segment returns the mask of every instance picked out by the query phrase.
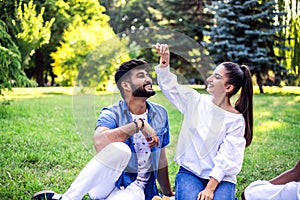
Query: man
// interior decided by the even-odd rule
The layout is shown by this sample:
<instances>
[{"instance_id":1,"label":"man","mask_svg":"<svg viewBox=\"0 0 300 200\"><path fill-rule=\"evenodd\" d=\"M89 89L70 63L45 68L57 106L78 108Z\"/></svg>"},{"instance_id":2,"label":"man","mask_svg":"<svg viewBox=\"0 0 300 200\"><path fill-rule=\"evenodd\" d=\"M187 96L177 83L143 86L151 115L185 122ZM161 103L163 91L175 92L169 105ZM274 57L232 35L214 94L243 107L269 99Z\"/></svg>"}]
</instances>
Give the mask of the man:
<instances>
[{"instance_id":1,"label":"man","mask_svg":"<svg viewBox=\"0 0 300 200\"><path fill-rule=\"evenodd\" d=\"M173 195L168 176L168 165L164 147L169 144L169 128L167 112L162 106L150 102L147 99L156 93L152 88L152 80L146 70L148 65L145 61L139 60L131 60L122 64L115 74L115 81L123 99L111 106L103 108L98 119L94 135L94 144L97 154L85 167L80 173L70 187L67 192L62 195L57 194L51 191L41 191L32 196L35 199L54 199L65 199L80 200L87 192L92 199L103 199L150 200L154 196L158 194L158 190L156 186L156 178L160 185L163 195Z\"/></svg>"}]
</instances>

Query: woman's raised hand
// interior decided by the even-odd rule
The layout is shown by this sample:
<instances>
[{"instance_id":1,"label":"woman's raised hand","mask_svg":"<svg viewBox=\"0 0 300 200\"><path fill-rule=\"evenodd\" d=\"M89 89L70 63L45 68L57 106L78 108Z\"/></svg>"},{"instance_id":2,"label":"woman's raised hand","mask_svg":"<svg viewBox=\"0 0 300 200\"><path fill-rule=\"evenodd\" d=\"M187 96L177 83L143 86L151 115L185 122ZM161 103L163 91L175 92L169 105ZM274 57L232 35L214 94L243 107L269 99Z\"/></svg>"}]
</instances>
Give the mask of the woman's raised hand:
<instances>
[{"instance_id":1,"label":"woman's raised hand","mask_svg":"<svg viewBox=\"0 0 300 200\"><path fill-rule=\"evenodd\" d=\"M163 44L157 43L152 45L152 48L156 49L157 52L160 56L160 67L163 68L169 66L170 58L170 53L169 48L167 44Z\"/></svg>"}]
</instances>

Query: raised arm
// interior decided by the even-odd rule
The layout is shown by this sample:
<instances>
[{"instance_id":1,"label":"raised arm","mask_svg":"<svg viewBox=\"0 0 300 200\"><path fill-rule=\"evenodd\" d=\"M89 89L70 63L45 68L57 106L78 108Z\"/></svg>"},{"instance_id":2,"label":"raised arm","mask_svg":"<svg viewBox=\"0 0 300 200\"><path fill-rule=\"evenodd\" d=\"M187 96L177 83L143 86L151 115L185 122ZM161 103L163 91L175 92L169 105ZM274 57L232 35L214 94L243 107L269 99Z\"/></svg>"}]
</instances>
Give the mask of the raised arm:
<instances>
[{"instance_id":1,"label":"raised arm","mask_svg":"<svg viewBox=\"0 0 300 200\"><path fill-rule=\"evenodd\" d=\"M151 46L155 49L156 49L157 52L160 56L160 64L159 62L160 68L165 68L169 66L170 62L170 52L167 44L161 44L157 43Z\"/></svg>"},{"instance_id":2,"label":"raised arm","mask_svg":"<svg viewBox=\"0 0 300 200\"><path fill-rule=\"evenodd\" d=\"M196 101L198 101L200 94L195 90L190 87L183 85L179 84L177 80L177 76L170 72L170 53L169 48L167 44L158 44L158 43L152 46L157 52L160 56L159 65L154 68L157 74L157 79L159 86L164 94L173 105L182 113L186 113L188 109L193 109L193 106L197 105Z\"/></svg>"}]
</instances>

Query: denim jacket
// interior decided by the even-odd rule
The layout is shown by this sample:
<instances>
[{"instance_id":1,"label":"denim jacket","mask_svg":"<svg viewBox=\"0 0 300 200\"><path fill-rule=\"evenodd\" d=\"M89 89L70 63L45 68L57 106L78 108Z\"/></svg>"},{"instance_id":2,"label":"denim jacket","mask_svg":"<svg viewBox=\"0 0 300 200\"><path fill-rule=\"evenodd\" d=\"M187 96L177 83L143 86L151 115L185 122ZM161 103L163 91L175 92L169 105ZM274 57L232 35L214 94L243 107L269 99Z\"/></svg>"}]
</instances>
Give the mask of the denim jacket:
<instances>
[{"instance_id":1,"label":"denim jacket","mask_svg":"<svg viewBox=\"0 0 300 200\"><path fill-rule=\"evenodd\" d=\"M170 140L169 126L168 117L167 111L160 105L147 101L146 102L148 113L148 117L147 115L149 125L155 130L157 135L159 138L159 145L151 148L151 157L150 155L151 163L151 175L149 180L146 186L144 191L146 200L151 200L153 196L158 194L158 190L156 184L157 173L160 154L160 149L164 147L169 144ZM133 121L130 112L126 103L123 99L114 104L105 108L103 108L101 112L97 122L97 126L104 126L113 129L127 124ZM128 165L116 183L116 187L120 188L123 187L125 188L129 185L136 180L137 176L138 163L133 143L133 136L132 136L125 141L124 141L130 148L132 152L132 155Z\"/></svg>"}]
</instances>

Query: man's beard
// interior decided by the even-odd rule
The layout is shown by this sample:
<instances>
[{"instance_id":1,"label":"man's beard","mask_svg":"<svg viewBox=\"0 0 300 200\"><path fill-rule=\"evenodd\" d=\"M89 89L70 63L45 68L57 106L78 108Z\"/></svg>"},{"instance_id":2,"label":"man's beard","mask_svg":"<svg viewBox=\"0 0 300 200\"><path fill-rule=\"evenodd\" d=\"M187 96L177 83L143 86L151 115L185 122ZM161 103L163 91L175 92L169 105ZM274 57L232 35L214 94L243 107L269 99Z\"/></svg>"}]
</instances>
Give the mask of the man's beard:
<instances>
[{"instance_id":1,"label":"man's beard","mask_svg":"<svg viewBox=\"0 0 300 200\"><path fill-rule=\"evenodd\" d=\"M142 86L138 87L134 86L136 85L131 84L131 88L133 89L132 95L136 97L144 97L148 98L154 95L155 95L156 92L152 90L153 91L147 91L145 88L145 86L149 84L150 83L147 83Z\"/></svg>"}]
</instances>

